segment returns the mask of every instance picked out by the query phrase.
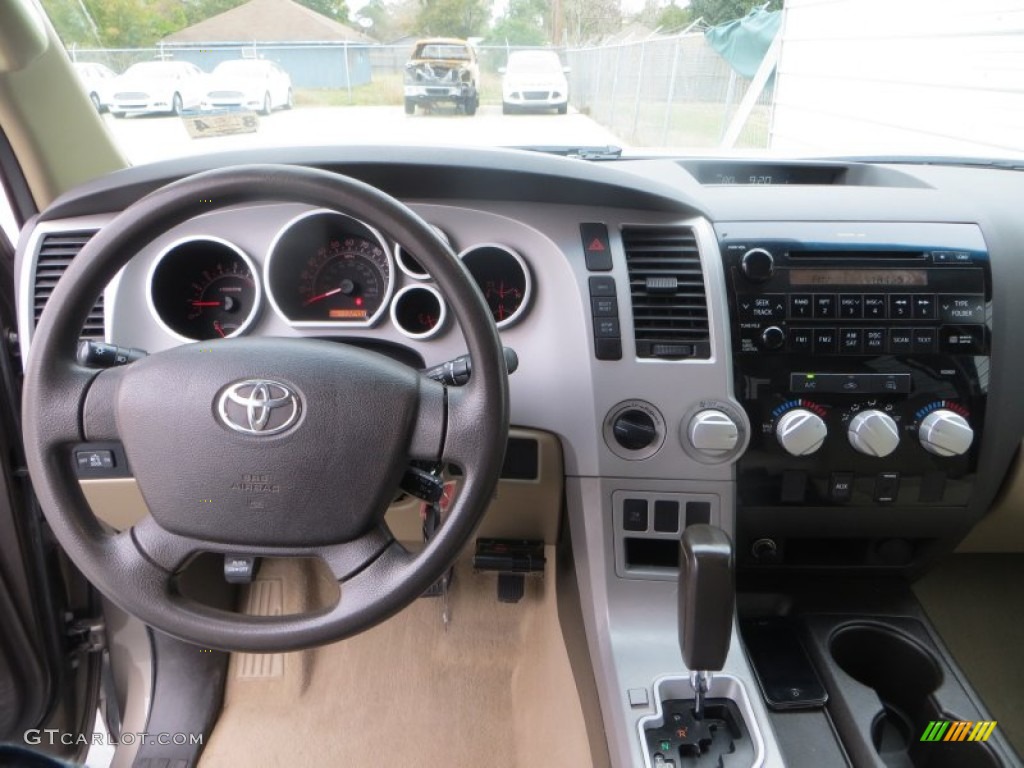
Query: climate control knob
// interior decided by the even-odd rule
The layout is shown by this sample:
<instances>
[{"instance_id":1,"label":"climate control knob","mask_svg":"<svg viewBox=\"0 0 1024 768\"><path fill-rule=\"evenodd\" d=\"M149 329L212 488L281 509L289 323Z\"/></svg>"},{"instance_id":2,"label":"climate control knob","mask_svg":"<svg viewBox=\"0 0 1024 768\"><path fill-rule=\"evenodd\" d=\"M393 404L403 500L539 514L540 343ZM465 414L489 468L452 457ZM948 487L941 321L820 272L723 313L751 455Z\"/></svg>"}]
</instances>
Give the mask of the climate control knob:
<instances>
[{"instance_id":1,"label":"climate control knob","mask_svg":"<svg viewBox=\"0 0 1024 768\"><path fill-rule=\"evenodd\" d=\"M798 408L787 412L779 418L775 430L777 440L784 450L794 456L804 456L812 454L821 448L827 434L827 426L821 417L809 410L802 408Z\"/></svg>"},{"instance_id":2,"label":"climate control knob","mask_svg":"<svg viewBox=\"0 0 1024 768\"><path fill-rule=\"evenodd\" d=\"M688 436L691 446L699 453L710 458L717 458L725 455L735 450L739 440L739 429L735 421L727 414L720 410L714 409L709 409L698 412L689 422Z\"/></svg>"},{"instance_id":3,"label":"climate control knob","mask_svg":"<svg viewBox=\"0 0 1024 768\"><path fill-rule=\"evenodd\" d=\"M973 430L965 418L954 412L946 409L938 409L928 414L921 422L918 432L919 441L925 450L942 457L960 456L968 451L973 441Z\"/></svg>"},{"instance_id":4,"label":"climate control knob","mask_svg":"<svg viewBox=\"0 0 1024 768\"><path fill-rule=\"evenodd\" d=\"M881 458L889 455L895 450L899 443L899 430L895 421L886 413L876 410L867 410L857 414L851 421L848 430L848 438L854 449L864 454Z\"/></svg>"}]
</instances>

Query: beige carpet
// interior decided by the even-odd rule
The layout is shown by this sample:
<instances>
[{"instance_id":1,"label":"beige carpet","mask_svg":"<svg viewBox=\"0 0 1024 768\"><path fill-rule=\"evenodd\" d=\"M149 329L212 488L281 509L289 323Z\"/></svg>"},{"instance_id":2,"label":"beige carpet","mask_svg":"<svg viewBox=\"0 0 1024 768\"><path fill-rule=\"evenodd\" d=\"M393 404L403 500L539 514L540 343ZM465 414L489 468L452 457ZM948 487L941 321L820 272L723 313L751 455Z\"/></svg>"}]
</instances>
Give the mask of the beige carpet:
<instances>
[{"instance_id":1,"label":"beige carpet","mask_svg":"<svg viewBox=\"0 0 1024 768\"><path fill-rule=\"evenodd\" d=\"M201 761L202 768L249 766L413 766L417 768L589 766L591 762L581 708L557 619L553 547L548 547L545 579L528 579L526 597L517 605L495 601L496 577L474 575L467 562L460 562L451 599L452 621L446 633L442 624L438 599L421 599L388 622L353 639L312 651L267 657L236 653L232 659L224 710ZM271 562L259 575L263 585L252 591L249 609L263 611L282 599L290 612L306 603L322 584L313 571Z\"/></svg>"}]
</instances>

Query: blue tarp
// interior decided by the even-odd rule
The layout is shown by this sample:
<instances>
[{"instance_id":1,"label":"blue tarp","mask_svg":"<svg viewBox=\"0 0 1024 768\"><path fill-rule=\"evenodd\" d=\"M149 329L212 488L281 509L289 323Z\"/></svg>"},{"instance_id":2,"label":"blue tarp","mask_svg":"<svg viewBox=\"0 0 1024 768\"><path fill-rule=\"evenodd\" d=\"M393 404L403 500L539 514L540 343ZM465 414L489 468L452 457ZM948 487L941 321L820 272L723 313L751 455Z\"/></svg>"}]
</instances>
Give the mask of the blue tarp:
<instances>
[{"instance_id":1,"label":"blue tarp","mask_svg":"<svg viewBox=\"0 0 1024 768\"><path fill-rule=\"evenodd\" d=\"M780 28L781 20L781 11L755 10L743 18L708 29L705 33L705 37L714 50L724 57L737 73L746 78L753 78Z\"/></svg>"}]
</instances>

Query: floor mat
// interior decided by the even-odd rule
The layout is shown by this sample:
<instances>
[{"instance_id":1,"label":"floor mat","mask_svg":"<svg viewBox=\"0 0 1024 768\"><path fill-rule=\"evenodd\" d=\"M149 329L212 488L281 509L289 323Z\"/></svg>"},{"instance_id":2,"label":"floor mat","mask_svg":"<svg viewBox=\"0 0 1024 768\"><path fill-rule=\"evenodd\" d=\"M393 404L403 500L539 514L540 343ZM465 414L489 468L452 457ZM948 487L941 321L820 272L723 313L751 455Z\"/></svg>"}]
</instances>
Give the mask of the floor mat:
<instances>
[{"instance_id":1,"label":"floor mat","mask_svg":"<svg viewBox=\"0 0 1024 768\"><path fill-rule=\"evenodd\" d=\"M1024 588L1024 555L988 554L960 554L950 558L916 584L914 589L932 622L961 668L984 701L999 728L1019 754L1024 754L1024 615L1020 596Z\"/></svg>"},{"instance_id":2,"label":"floor mat","mask_svg":"<svg viewBox=\"0 0 1024 768\"><path fill-rule=\"evenodd\" d=\"M546 578L527 580L527 595L519 605L496 602L496 577L474 575L467 562L459 563L451 601L452 623L445 632L437 599L422 599L382 625L349 640L311 651L283 655L283 676L254 676L248 654L234 654L223 713L200 763L205 768L224 766L363 766L404 765L431 768L485 765L489 768L591 764L582 713L556 614L553 549L549 548ZM294 610L304 588L291 579L285 589L286 610ZM279 578L281 574L264 571L260 578Z\"/></svg>"}]
</instances>

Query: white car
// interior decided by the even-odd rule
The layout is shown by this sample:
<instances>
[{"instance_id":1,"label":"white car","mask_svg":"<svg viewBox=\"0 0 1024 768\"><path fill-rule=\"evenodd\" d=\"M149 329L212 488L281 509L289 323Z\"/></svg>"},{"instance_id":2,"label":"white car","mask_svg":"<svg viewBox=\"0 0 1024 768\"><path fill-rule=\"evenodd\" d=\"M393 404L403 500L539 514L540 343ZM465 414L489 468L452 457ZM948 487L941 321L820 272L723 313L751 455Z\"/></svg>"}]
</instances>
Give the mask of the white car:
<instances>
[{"instance_id":1,"label":"white car","mask_svg":"<svg viewBox=\"0 0 1024 768\"><path fill-rule=\"evenodd\" d=\"M179 115L185 110L198 108L205 92L206 84L206 74L193 64L182 61L151 61L134 64L114 80L112 87L112 97L109 110L116 118L131 114L169 113Z\"/></svg>"},{"instance_id":2,"label":"white car","mask_svg":"<svg viewBox=\"0 0 1024 768\"><path fill-rule=\"evenodd\" d=\"M117 75L110 68L103 64L94 62L74 62L73 66L76 73L85 90L97 111L101 112L107 109L110 103L112 93L111 86Z\"/></svg>"},{"instance_id":3,"label":"white car","mask_svg":"<svg viewBox=\"0 0 1024 768\"><path fill-rule=\"evenodd\" d=\"M508 114L516 110L554 109L560 114L566 114L568 103L568 83L565 75L570 69L562 65L557 53L550 51L515 51L509 55L507 66L500 69L503 74L502 87L503 113Z\"/></svg>"},{"instance_id":4,"label":"white car","mask_svg":"<svg viewBox=\"0 0 1024 768\"><path fill-rule=\"evenodd\" d=\"M239 59L220 62L207 79L207 89L202 101L202 109L251 109L266 115L278 108L290 109L293 104L293 90L290 76L274 62L257 59Z\"/></svg>"}]
</instances>

